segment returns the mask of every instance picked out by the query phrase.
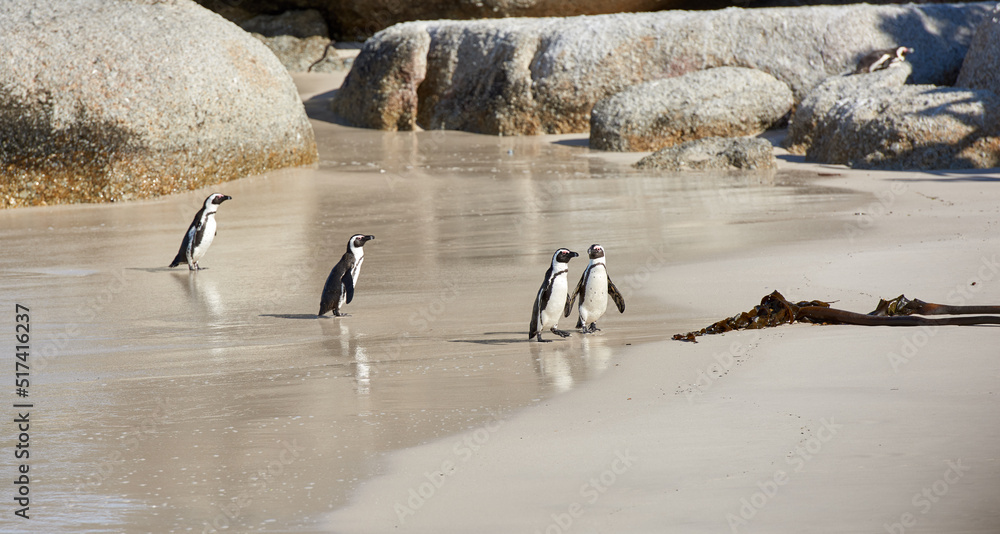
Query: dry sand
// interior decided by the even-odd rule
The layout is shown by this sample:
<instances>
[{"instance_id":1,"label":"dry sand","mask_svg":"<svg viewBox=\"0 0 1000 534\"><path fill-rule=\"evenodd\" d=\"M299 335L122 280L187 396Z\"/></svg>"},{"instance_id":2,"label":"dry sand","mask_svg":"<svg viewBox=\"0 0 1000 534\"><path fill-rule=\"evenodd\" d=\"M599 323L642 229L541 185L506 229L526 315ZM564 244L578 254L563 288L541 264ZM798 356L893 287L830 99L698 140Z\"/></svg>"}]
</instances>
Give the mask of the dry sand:
<instances>
[{"instance_id":1,"label":"dry sand","mask_svg":"<svg viewBox=\"0 0 1000 534\"><path fill-rule=\"evenodd\" d=\"M329 528L338 532L908 532L1000 532L1000 461L998 455L1000 392L996 327L906 328L796 325L769 330L705 337L696 345L664 340L616 352L607 374L513 417L389 457L387 474L363 485L349 507L330 515ZM823 169L840 175L822 183L868 191L876 196L847 211L819 215L831 230L825 239L789 244L773 243L706 261L672 262L654 273L644 291L672 314L664 327L686 332L749 307L774 288L791 298L836 300L839 307L860 311L872 310L879 297L900 294L949 304L999 303L1000 243L996 236L998 194L993 173L884 173ZM468 453L469 441L480 447Z\"/></svg>"},{"instance_id":2,"label":"dry sand","mask_svg":"<svg viewBox=\"0 0 1000 534\"><path fill-rule=\"evenodd\" d=\"M775 288L791 299L837 300L840 307L867 312L881 296L907 295L938 303L999 303L996 226L999 216L996 173L884 173L809 165L786 155L777 176L656 175L628 168L639 156L590 153L582 136L499 138L448 132L384 133L333 125L322 104L335 78L314 75L298 77L320 144L321 165L235 181L215 188L235 197L219 209L219 234L199 273L164 268L207 190L153 201L106 206L69 206L0 211L0 294L10 310L17 301L32 309L32 520L21 520L8 505L0 529L13 532L390 532L860 532L1000 532L996 328L948 327L932 330L800 325L704 338L696 345L667 339L750 307ZM553 250L562 245L582 252L594 241L606 246L610 273L629 301L624 316L610 310L599 334L541 344L525 341L531 302ZM374 233L349 318L314 318L323 282L353 232ZM14 447L9 422L3 430L5 450ZM570 276L578 277L586 262L574 260Z\"/></svg>"}]
</instances>

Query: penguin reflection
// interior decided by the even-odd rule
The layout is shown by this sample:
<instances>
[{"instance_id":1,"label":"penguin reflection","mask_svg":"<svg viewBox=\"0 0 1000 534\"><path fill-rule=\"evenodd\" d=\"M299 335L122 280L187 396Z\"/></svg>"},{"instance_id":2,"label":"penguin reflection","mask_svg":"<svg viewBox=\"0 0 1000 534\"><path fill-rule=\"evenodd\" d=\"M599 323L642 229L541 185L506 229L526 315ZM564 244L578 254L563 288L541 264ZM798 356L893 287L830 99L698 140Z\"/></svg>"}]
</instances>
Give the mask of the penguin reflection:
<instances>
[{"instance_id":1,"label":"penguin reflection","mask_svg":"<svg viewBox=\"0 0 1000 534\"><path fill-rule=\"evenodd\" d=\"M347 366L347 373L354 382L354 389L359 399L366 406L360 406L359 411L363 412L367 410L367 400L362 400L370 396L372 385L373 365L365 345L361 336L352 335L349 324L345 322L324 322L322 330L327 341L325 345L328 349L330 355L336 359L335 367Z\"/></svg>"},{"instance_id":2,"label":"penguin reflection","mask_svg":"<svg viewBox=\"0 0 1000 534\"><path fill-rule=\"evenodd\" d=\"M175 272L174 277L185 290L191 300L198 302L207 313L207 318L213 320L217 320L225 317L225 307L216 285L216 280L210 277L204 278L189 273Z\"/></svg>"},{"instance_id":3,"label":"penguin reflection","mask_svg":"<svg viewBox=\"0 0 1000 534\"><path fill-rule=\"evenodd\" d=\"M529 345L534 362L543 387L552 389L553 393L561 393L569 390L585 380L599 376L610 366L613 353L604 337L582 336L573 339L571 344L559 344L543 346L533 343Z\"/></svg>"}]
</instances>

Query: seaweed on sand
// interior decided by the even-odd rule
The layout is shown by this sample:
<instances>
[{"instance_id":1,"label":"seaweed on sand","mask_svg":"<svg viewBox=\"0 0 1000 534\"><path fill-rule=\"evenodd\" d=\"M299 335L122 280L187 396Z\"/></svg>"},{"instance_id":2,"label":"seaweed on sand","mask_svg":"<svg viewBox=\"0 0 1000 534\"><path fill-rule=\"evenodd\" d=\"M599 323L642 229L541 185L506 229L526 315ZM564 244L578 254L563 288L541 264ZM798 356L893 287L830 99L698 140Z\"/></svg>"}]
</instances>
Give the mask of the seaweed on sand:
<instances>
[{"instance_id":1,"label":"seaweed on sand","mask_svg":"<svg viewBox=\"0 0 1000 534\"><path fill-rule=\"evenodd\" d=\"M953 306L925 302L918 299L907 299L903 294L891 300L881 299L875 310L867 314L858 313L832 308L829 303L817 300L793 303L788 301L777 290L762 298L761 303L750 310L719 321L700 330L674 335L673 340L697 342L697 336L722 333L733 330L756 329L792 323L796 321L820 324L849 324L871 326L971 325L988 324L1000 324L1000 315L971 315L976 314L1000 314L1000 306ZM959 315L962 317L929 318L922 315Z\"/></svg>"}]
</instances>

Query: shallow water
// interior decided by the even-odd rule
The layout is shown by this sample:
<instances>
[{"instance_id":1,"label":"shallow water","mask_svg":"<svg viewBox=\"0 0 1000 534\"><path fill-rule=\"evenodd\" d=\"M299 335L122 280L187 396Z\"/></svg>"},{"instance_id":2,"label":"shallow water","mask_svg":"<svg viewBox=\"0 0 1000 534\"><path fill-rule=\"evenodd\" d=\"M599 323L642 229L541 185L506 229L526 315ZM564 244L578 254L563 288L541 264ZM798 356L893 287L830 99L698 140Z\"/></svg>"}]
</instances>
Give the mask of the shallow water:
<instances>
[{"instance_id":1,"label":"shallow water","mask_svg":"<svg viewBox=\"0 0 1000 534\"><path fill-rule=\"evenodd\" d=\"M660 175L640 172L584 148L582 137L506 138L447 132L372 132L316 121L321 161L318 169L287 170L214 187L234 198L218 210L219 232L198 273L166 268L207 190L153 201L115 205L36 208L0 211L0 299L9 311L0 326L13 333L15 302L31 309L31 521L1 521L4 530L55 532L309 531L324 512L344 505L358 482L378 472L381 454L467 429L565 391L613 366L619 346L663 339L702 321L642 291L651 273L668 264L722 255L769 241L815 238L831 220L820 215L863 202L864 197L789 176ZM607 249L609 272L629 304L624 316L611 308L599 334L541 344L525 341L532 301L555 248L565 246L582 253L597 241ZM315 318L323 283L353 233L373 233L349 318ZM569 264L574 285L586 263L579 258ZM7 425L4 448L14 447ZM572 328L576 313L560 326Z\"/></svg>"}]
</instances>

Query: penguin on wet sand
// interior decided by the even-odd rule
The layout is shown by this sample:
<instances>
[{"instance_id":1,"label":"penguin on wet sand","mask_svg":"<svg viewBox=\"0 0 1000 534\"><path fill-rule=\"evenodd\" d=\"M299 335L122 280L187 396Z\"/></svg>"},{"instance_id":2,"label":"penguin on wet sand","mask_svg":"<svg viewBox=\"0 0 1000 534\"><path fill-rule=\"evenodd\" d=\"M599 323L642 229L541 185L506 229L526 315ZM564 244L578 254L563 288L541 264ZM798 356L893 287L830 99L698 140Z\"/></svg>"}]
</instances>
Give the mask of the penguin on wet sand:
<instances>
[{"instance_id":1,"label":"penguin on wet sand","mask_svg":"<svg viewBox=\"0 0 1000 534\"><path fill-rule=\"evenodd\" d=\"M556 328L563 306L568 304L567 296L568 288L568 261L580 254L561 247L553 254L550 267L546 272L545 277L537 294L533 307L528 339L536 338L538 342L549 341L541 338L542 329L550 329L554 334L564 337L570 336L568 332Z\"/></svg>"},{"instance_id":2,"label":"penguin on wet sand","mask_svg":"<svg viewBox=\"0 0 1000 534\"><path fill-rule=\"evenodd\" d=\"M169 267L172 268L186 262L192 271L203 269L197 263L203 257L212 243L217 232L215 214L222 202L233 198L220 193L213 193L207 197L201 209L197 212L182 241L179 251Z\"/></svg>"},{"instance_id":3,"label":"penguin on wet sand","mask_svg":"<svg viewBox=\"0 0 1000 534\"><path fill-rule=\"evenodd\" d=\"M567 301L564 311L566 318L570 315L575 298L580 295L579 310L579 319L576 326L584 333L592 333L598 330L596 323L605 313L609 295L616 305L621 314L625 309L625 303L621 294L608 276L605 261L605 253L603 247L598 244L594 244L587 250L590 261L573 293Z\"/></svg>"},{"instance_id":4,"label":"penguin on wet sand","mask_svg":"<svg viewBox=\"0 0 1000 534\"><path fill-rule=\"evenodd\" d=\"M374 240L375 236L371 235L355 234L349 240L346 252L332 270L325 284L321 298L320 309L317 315L321 316L332 310L334 316L341 317L350 316L340 311L343 305L352 301L361 266L364 260L364 245L367 241Z\"/></svg>"},{"instance_id":5,"label":"penguin on wet sand","mask_svg":"<svg viewBox=\"0 0 1000 534\"><path fill-rule=\"evenodd\" d=\"M910 53L914 53L914 49L903 46L898 47L874 51L867 54L860 59L856 68L854 74L870 73L896 66L905 61L905 56Z\"/></svg>"}]
</instances>

